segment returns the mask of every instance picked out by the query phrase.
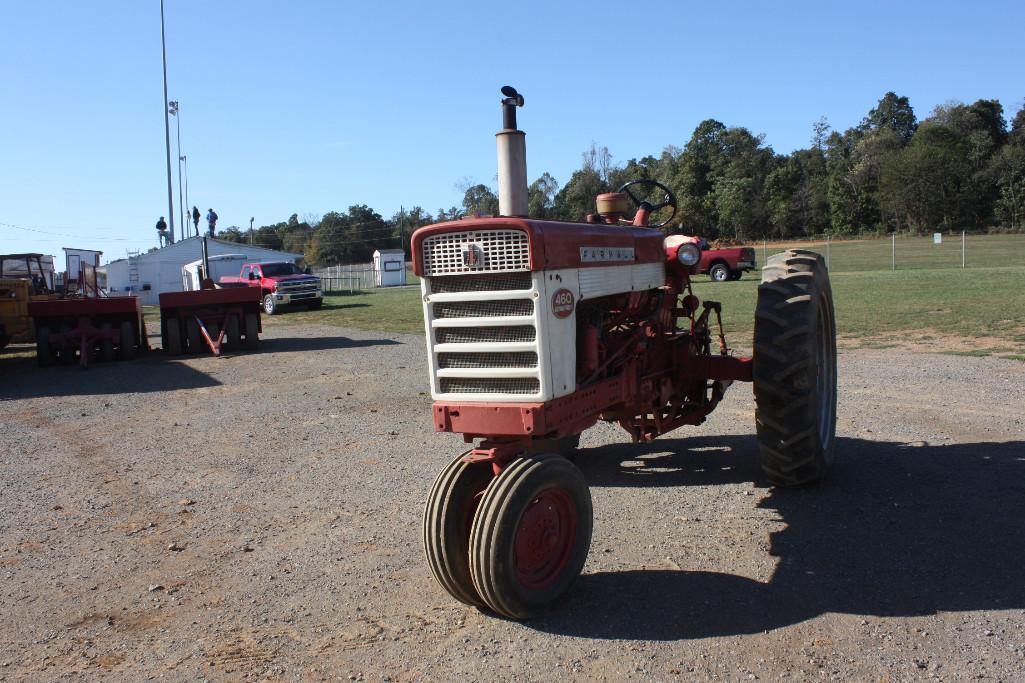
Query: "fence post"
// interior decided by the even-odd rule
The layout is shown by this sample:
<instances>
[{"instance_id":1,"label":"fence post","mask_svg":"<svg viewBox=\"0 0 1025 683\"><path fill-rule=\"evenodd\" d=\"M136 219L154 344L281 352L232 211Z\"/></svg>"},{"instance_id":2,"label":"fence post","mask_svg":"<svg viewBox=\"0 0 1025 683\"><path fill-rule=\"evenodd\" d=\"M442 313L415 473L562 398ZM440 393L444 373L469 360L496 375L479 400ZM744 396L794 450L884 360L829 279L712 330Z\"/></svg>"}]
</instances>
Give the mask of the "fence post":
<instances>
[{"instance_id":1,"label":"fence post","mask_svg":"<svg viewBox=\"0 0 1025 683\"><path fill-rule=\"evenodd\" d=\"M895 242L896 232L891 234L891 270L895 271Z\"/></svg>"},{"instance_id":2,"label":"fence post","mask_svg":"<svg viewBox=\"0 0 1025 683\"><path fill-rule=\"evenodd\" d=\"M966 268L965 267L966 240L965 239L965 231L962 231L962 269Z\"/></svg>"}]
</instances>

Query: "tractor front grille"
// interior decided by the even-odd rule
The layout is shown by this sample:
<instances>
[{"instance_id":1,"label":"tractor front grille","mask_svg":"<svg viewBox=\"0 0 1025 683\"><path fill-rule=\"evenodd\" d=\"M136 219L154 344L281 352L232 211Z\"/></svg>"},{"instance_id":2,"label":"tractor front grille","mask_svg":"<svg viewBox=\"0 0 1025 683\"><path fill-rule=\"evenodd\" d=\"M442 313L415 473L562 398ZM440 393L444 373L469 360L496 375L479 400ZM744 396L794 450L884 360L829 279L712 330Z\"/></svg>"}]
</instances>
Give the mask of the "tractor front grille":
<instances>
[{"instance_id":1,"label":"tractor front grille","mask_svg":"<svg viewBox=\"0 0 1025 683\"><path fill-rule=\"evenodd\" d=\"M435 293L455 293L485 291L507 291L528 290L532 288L531 272L527 271L497 275L493 274L482 274L471 277L448 276L430 278L430 292Z\"/></svg>"},{"instance_id":2,"label":"tractor front grille","mask_svg":"<svg viewBox=\"0 0 1025 683\"><path fill-rule=\"evenodd\" d=\"M438 354L438 369L471 368L475 369L536 368L538 364L538 356L536 352L509 352L505 353L489 352L443 352Z\"/></svg>"},{"instance_id":3,"label":"tractor front grille","mask_svg":"<svg viewBox=\"0 0 1025 683\"><path fill-rule=\"evenodd\" d=\"M426 238L423 243L424 275L431 276L452 274L520 271L530 271L530 256L529 239L525 231L513 229L493 229L444 233Z\"/></svg>"},{"instance_id":4,"label":"tractor front grille","mask_svg":"<svg viewBox=\"0 0 1025 683\"><path fill-rule=\"evenodd\" d=\"M523 325L521 326L468 327L445 327L437 328L435 336L439 344L477 343L532 342L536 340L536 328L532 325Z\"/></svg>"},{"instance_id":5,"label":"tractor front grille","mask_svg":"<svg viewBox=\"0 0 1025 683\"><path fill-rule=\"evenodd\" d=\"M514 394L518 395L535 394L540 391L540 381L536 378L513 378L499 379L489 378L485 379L465 378L441 378L441 393L468 394Z\"/></svg>"},{"instance_id":6,"label":"tractor front grille","mask_svg":"<svg viewBox=\"0 0 1025 683\"><path fill-rule=\"evenodd\" d=\"M514 299L510 300L434 303L434 318L496 317L513 316L531 316L534 310L533 301L529 299Z\"/></svg>"}]
</instances>

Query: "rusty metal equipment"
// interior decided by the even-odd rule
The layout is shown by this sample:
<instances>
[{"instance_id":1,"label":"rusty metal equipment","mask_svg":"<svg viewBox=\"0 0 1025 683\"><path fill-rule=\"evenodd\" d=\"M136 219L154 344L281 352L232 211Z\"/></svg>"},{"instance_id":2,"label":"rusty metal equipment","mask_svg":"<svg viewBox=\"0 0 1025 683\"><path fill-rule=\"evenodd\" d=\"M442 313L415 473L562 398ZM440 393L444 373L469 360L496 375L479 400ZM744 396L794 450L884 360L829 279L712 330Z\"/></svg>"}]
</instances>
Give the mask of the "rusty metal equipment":
<instances>
[{"instance_id":1,"label":"rusty metal equipment","mask_svg":"<svg viewBox=\"0 0 1025 683\"><path fill-rule=\"evenodd\" d=\"M258 289L246 288L211 289L160 293L159 299L163 348L171 355L198 354L208 350L216 356L220 355L222 349L234 351L257 349L262 325L260 314L261 306L261 294Z\"/></svg>"},{"instance_id":2,"label":"rusty metal equipment","mask_svg":"<svg viewBox=\"0 0 1025 683\"><path fill-rule=\"evenodd\" d=\"M516 129L516 108L523 105L523 96L506 86L502 101L504 129L498 135L500 216L463 220L419 228L410 240L415 272L421 279L435 431L461 433L471 448L450 461L435 481L424 510L423 540L429 568L439 583L457 600L512 618L529 618L567 591L585 563L592 535L592 502L585 478L567 457L575 452L581 433L601 420L620 425L634 442L647 442L681 426L702 424L735 381L753 382L756 402L755 423L763 475L773 485L797 485L819 481L833 459L836 412L836 355L832 295L824 261L816 254L795 249L772 257L763 269L756 310L753 358L734 355L725 341L719 302L698 300L690 283L702 255L699 238L663 232L678 208L672 189L652 179L639 179L598 197L598 210L583 222L542 221L526 218L523 132Z\"/></svg>"},{"instance_id":3,"label":"rusty metal equipment","mask_svg":"<svg viewBox=\"0 0 1025 683\"><path fill-rule=\"evenodd\" d=\"M148 349L148 345L141 304L137 296L126 297L62 299L30 301L27 309L34 323L38 363L42 366L54 363L73 364L76 360L84 368L94 359L109 361L119 357L126 360L134 358L138 352Z\"/></svg>"}]
</instances>

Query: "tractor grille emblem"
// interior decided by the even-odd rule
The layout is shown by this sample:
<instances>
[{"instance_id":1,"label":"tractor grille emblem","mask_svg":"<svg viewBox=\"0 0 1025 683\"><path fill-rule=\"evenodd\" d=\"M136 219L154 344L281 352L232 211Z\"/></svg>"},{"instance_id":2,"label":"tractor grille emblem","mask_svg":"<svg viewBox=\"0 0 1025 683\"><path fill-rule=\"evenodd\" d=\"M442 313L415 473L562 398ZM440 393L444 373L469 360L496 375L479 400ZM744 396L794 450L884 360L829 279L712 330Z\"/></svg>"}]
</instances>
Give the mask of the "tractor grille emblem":
<instances>
[{"instance_id":1,"label":"tractor grille emblem","mask_svg":"<svg viewBox=\"0 0 1025 683\"><path fill-rule=\"evenodd\" d=\"M479 246L475 244L468 244L462 252L463 260L463 264L470 268L478 268L484 266L485 256L483 249Z\"/></svg>"}]
</instances>

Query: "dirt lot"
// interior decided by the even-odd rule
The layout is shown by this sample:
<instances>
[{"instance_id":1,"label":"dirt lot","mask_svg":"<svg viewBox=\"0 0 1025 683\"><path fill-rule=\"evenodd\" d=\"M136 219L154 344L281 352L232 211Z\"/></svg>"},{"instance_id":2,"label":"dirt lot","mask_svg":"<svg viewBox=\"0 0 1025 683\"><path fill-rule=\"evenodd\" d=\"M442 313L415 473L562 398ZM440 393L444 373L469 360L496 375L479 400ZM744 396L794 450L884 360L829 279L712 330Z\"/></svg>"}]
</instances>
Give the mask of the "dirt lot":
<instances>
[{"instance_id":1,"label":"dirt lot","mask_svg":"<svg viewBox=\"0 0 1025 683\"><path fill-rule=\"evenodd\" d=\"M436 585L425 567L420 542L421 507L435 475L461 448L459 437L432 432L422 338L311 327L275 327L259 354L169 361L159 355L91 368L36 368L26 360L0 361L0 680L627 680L1025 680L1025 364L1013 361L885 351L842 351L838 463L827 483L811 491L778 491L764 487L757 470L750 387L737 385L708 423L646 446L626 445L617 429L602 425L585 434L579 465L591 484L596 517L592 550L583 576L553 611L526 624L504 621L455 603Z\"/></svg>"}]
</instances>

